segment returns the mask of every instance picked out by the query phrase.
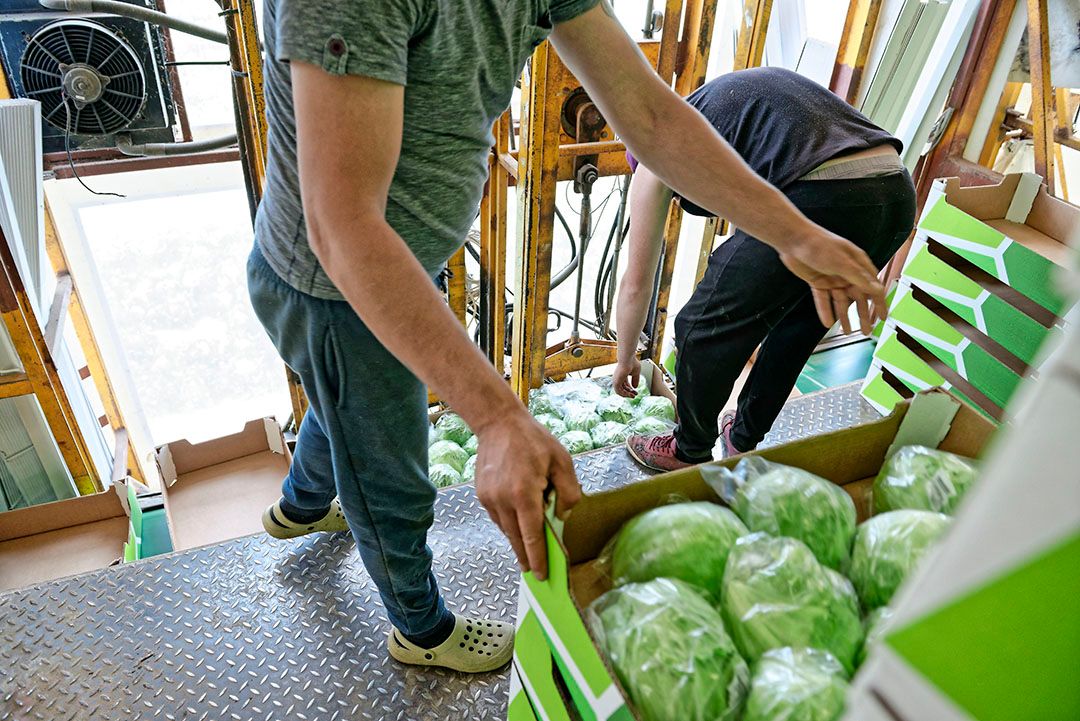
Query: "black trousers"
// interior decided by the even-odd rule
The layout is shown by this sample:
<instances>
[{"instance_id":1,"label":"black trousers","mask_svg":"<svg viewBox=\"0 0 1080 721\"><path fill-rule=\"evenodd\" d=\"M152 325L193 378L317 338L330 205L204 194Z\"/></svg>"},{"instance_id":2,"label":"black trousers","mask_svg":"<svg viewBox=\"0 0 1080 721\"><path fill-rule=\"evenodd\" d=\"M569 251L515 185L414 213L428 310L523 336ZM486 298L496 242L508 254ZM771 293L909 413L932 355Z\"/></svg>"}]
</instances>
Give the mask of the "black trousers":
<instances>
[{"instance_id":1,"label":"black trousers","mask_svg":"<svg viewBox=\"0 0 1080 721\"><path fill-rule=\"evenodd\" d=\"M679 456L690 462L709 458L718 436L717 419L742 369L757 346L762 347L740 396L731 441L739 451L753 450L771 428L807 360L828 329L821 325L807 284L785 268L775 250L739 230L712 253L702 281L675 320L679 424L675 431ZM847 180L815 180L794 182L784 193L812 221L860 246L880 269L910 235L915 219L915 192L909 174L900 172L881 177Z\"/></svg>"}]
</instances>

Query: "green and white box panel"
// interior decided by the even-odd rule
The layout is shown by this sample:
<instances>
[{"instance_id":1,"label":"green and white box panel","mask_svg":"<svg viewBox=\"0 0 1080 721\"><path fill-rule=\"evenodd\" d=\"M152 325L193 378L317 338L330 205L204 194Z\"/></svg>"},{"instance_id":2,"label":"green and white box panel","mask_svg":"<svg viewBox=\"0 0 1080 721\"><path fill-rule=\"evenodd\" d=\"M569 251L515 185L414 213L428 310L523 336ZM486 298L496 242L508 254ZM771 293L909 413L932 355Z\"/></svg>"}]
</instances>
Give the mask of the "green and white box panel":
<instances>
[{"instance_id":1,"label":"green and white box panel","mask_svg":"<svg viewBox=\"0 0 1080 721\"><path fill-rule=\"evenodd\" d=\"M1010 359L1015 369L1010 369L1003 360L991 354L951 324L917 300L910 286L902 283L896 294L888 321L905 332L1001 407L1006 405L1020 383L1021 378L1017 371L1018 357Z\"/></svg>"},{"instance_id":2,"label":"green and white box panel","mask_svg":"<svg viewBox=\"0 0 1080 721\"><path fill-rule=\"evenodd\" d=\"M1020 422L1004 427L989 456L981 464L982 474L960 506L947 536L897 594L891 623L854 680L843 721L1071 721L1080 718L1080 485L1077 481L1080 457L1080 328L1069 326L1063 346L1043 364L1039 382L1026 382L1019 392L1013 407Z\"/></svg>"},{"instance_id":3,"label":"green and white box panel","mask_svg":"<svg viewBox=\"0 0 1080 721\"><path fill-rule=\"evenodd\" d=\"M519 606L513 663L519 669L522 686L539 721L632 721L633 717L619 689L594 643L570 594L568 557L551 528L562 525L551 519L547 528L549 575L546 581L540 582L530 573L523 574L519 590Z\"/></svg>"},{"instance_id":4,"label":"green and white box panel","mask_svg":"<svg viewBox=\"0 0 1080 721\"><path fill-rule=\"evenodd\" d=\"M960 188L957 179L937 179L930 190L918 228L920 238L932 238L1057 316L1064 311L1064 300L1055 287L1060 268L1053 259L1067 256L1067 232L1080 216L1080 210L1048 196L1041 178L1031 173L1007 175L999 185L970 188Z\"/></svg>"}]
</instances>

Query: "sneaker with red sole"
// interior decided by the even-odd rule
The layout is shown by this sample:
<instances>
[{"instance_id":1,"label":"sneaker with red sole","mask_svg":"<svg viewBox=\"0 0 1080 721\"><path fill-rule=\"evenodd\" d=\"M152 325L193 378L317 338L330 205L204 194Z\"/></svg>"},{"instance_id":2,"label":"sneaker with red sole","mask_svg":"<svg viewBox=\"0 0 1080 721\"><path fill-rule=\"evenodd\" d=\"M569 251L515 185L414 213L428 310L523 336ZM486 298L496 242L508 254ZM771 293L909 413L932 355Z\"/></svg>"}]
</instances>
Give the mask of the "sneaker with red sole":
<instances>
[{"instance_id":1,"label":"sneaker with red sole","mask_svg":"<svg viewBox=\"0 0 1080 721\"><path fill-rule=\"evenodd\" d=\"M677 457L675 452L677 444L673 432L659 435L631 435L626 442L627 447L632 457L639 463L648 468L662 472L678 470L697 464L684 461ZM706 459L699 462L705 462L712 459Z\"/></svg>"}]
</instances>

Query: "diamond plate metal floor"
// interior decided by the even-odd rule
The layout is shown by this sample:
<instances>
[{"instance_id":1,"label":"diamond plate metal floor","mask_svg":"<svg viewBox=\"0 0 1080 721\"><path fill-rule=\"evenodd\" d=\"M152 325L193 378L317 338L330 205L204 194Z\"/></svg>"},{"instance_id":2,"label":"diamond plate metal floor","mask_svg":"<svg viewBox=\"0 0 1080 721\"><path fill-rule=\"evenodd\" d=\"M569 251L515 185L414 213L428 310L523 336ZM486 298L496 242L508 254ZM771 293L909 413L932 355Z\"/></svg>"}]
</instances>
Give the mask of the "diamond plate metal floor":
<instances>
[{"instance_id":1,"label":"diamond plate metal floor","mask_svg":"<svg viewBox=\"0 0 1080 721\"><path fill-rule=\"evenodd\" d=\"M181 719L192 721L331 721L335 720L424 721L440 719L502 721L506 715L507 672L467 678L445 671L407 668L389 661L383 649L386 625L379 600L347 533L276 542L255 536L64 579L0 596L0 719L18 721ZM512 621L516 605L516 567L511 552L476 500L471 485L440 492L430 542L448 605ZM851 385L791 400L765 443L771 444L847 426L878 417ZM620 446L579 455L574 462L586 491L622 486L647 476Z\"/></svg>"}]
</instances>

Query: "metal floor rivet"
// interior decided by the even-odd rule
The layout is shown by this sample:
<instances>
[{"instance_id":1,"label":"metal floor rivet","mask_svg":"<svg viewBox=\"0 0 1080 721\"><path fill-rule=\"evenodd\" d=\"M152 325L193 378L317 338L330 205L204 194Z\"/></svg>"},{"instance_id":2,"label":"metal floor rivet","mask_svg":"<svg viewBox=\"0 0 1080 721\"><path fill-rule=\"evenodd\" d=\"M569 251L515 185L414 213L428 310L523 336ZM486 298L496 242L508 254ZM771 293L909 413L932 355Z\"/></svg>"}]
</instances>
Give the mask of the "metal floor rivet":
<instances>
[{"instance_id":1,"label":"metal floor rivet","mask_svg":"<svg viewBox=\"0 0 1080 721\"><path fill-rule=\"evenodd\" d=\"M469 678L440 670L408 668L389 660L384 649L387 627L381 604L347 534L320 534L287 542L254 536L98 571L0 595L0 719L18 721L181 719L188 721L317 721L354 720L391 721L478 720L503 721L506 712L507 671ZM446 601L452 607L513 622L517 604L517 569L508 546L480 506L470 485L440 491L429 541ZM879 415L859 397L859 383L791 399L763 446L873 420ZM586 492L617 487L648 477L621 446L577 455L574 463Z\"/></svg>"}]
</instances>

